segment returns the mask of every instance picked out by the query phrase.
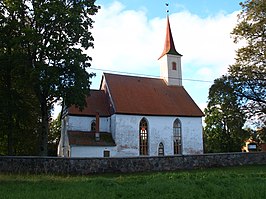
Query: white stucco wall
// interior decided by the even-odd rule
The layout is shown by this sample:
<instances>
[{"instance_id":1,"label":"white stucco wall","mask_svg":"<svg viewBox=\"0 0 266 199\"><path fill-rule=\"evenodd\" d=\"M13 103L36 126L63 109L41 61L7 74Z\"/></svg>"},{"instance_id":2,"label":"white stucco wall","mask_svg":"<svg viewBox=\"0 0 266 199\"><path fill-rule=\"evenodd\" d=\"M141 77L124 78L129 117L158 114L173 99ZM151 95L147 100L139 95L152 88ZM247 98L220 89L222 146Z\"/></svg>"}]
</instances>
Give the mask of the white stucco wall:
<instances>
[{"instance_id":1,"label":"white stucco wall","mask_svg":"<svg viewBox=\"0 0 266 199\"><path fill-rule=\"evenodd\" d=\"M116 115L112 115L111 118L110 125L110 129L114 140L116 140L116 130L115 132L116 126L116 121L115 123L116 119Z\"/></svg>"},{"instance_id":2,"label":"white stucco wall","mask_svg":"<svg viewBox=\"0 0 266 199\"><path fill-rule=\"evenodd\" d=\"M104 157L104 151L106 150L110 151L110 157L112 157L116 156L116 147L107 147L101 146L103 147L95 146L71 146L70 149L71 147L70 157Z\"/></svg>"},{"instance_id":3,"label":"white stucco wall","mask_svg":"<svg viewBox=\"0 0 266 199\"><path fill-rule=\"evenodd\" d=\"M183 155L196 154L203 154L203 134L202 119L197 117L183 117L179 118L181 122L182 134Z\"/></svg>"},{"instance_id":4,"label":"white stucco wall","mask_svg":"<svg viewBox=\"0 0 266 199\"><path fill-rule=\"evenodd\" d=\"M68 130L79 131L90 131L91 129L91 122L97 118L93 117L89 117L73 116L68 116L68 123L67 128ZM110 132L110 118L108 117L100 117L100 132Z\"/></svg>"},{"instance_id":5,"label":"white stucco wall","mask_svg":"<svg viewBox=\"0 0 266 199\"><path fill-rule=\"evenodd\" d=\"M148 146L149 156L157 156L159 144L163 142L164 148L164 155L173 155L173 124L176 119L179 119L181 123L182 135L182 154L186 155L191 154L203 154L203 148L202 121L201 117L175 117L153 116L129 115L123 115L115 114L108 118L100 118L100 131L111 132L116 143L116 147L71 146L70 153L70 157L103 157L103 152L105 148L110 151L110 157L126 157L139 156L139 125L142 118L146 118L148 125L148 135L149 139ZM95 118L91 117L85 117L69 116L68 119L66 128L69 130L89 131L91 121Z\"/></svg>"},{"instance_id":6,"label":"white stucco wall","mask_svg":"<svg viewBox=\"0 0 266 199\"><path fill-rule=\"evenodd\" d=\"M138 156L139 154L139 135L138 133L140 117L136 116L124 115L113 115L112 118L114 120L111 120L115 123L114 130L114 137L117 147L117 156L121 157L126 156Z\"/></svg>"},{"instance_id":7,"label":"white stucco wall","mask_svg":"<svg viewBox=\"0 0 266 199\"><path fill-rule=\"evenodd\" d=\"M149 156L157 156L159 144L162 142L164 146L164 155L173 155L173 125L174 121L178 118L181 122L182 134L182 154L203 154L202 124L201 118L181 117L172 117L152 116L124 115L116 115L112 118L116 124L114 129L115 133L115 139L117 146L117 156L139 156L139 125L140 121L143 117L147 119L148 123L149 149Z\"/></svg>"},{"instance_id":8,"label":"white stucco wall","mask_svg":"<svg viewBox=\"0 0 266 199\"><path fill-rule=\"evenodd\" d=\"M182 86L182 80L181 61L181 56L177 55L166 54L159 60L160 64L160 74L161 78L165 79L167 84L170 85L175 85ZM172 62L175 62L176 64L176 70L173 70L172 67Z\"/></svg>"}]
</instances>

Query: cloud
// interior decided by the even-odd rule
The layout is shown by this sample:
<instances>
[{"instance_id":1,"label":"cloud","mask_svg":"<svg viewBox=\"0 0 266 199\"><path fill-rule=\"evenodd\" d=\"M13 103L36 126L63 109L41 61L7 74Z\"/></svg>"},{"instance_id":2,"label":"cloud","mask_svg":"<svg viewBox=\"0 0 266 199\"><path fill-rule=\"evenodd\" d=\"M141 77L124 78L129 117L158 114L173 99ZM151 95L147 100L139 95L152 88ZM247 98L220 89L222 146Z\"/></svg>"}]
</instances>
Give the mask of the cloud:
<instances>
[{"instance_id":1,"label":"cloud","mask_svg":"<svg viewBox=\"0 0 266 199\"><path fill-rule=\"evenodd\" d=\"M193 69L194 73L189 70L190 74L194 75L197 71L207 67L209 68L209 71L213 71L213 74L206 73L206 77L211 78L219 76L225 72L228 65L233 63L234 57L235 45L230 37L230 33L235 25L237 12L230 14L226 15L222 13L219 13L215 16L206 18L202 18L187 11L182 12L173 14L171 17L172 24L172 32L175 32L174 38L176 46L183 55L183 66L189 65ZM187 67L184 67L184 73L186 74ZM204 77L203 73L200 77Z\"/></svg>"},{"instance_id":2,"label":"cloud","mask_svg":"<svg viewBox=\"0 0 266 199\"><path fill-rule=\"evenodd\" d=\"M88 54L93 58L92 67L89 71L97 73L97 77L93 79L92 88L99 88L102 70L108 70L159 76L159 65L157 60L163 49L165 37L166 19L157 17L150 19L147 16L147 10L140 8L140 10L129 10L122 4L118 0L108 5L102 6L98 14L94 17L95 23L92 31L95 41L94 43L95 47L93 50L88 50ZM211 81L226 73L228 66L234 62L234 59L236 47L230 35L237 21L237 12L229 14L221 12L214 16L202 18L183 9L181 12L170 14L170 21L175 44L177 51L183 55L182 60L182 64L183 78L192 79L199 79ZM184 81L184 86L192 96L196 102L201 104L206 103L208 91L210 84L195 82ZM205 91L196 90L195 85L204 84L199 87Z\"/></svg>"},{"instance_id":3,"label":"cloud","mask_svg":"<svg viewBox=\"0 0 266 199\"><path fill-rule=\"evenodd\" d=\"M89 52L93 59L92 65L97 68L133 72L138 72L140 68L148 65L155 60L160 54L156 55L156 51L154 52L156 45L157 34L158 30L156 30L157 27L156 20L148 21L144 11L142 10L137 11L131 10L124 10L124 6L120 2L116 2L108 7L101 6L103 7L95 18L95 28L92 30L95 41L95 46L94 50Z\"/></svg>"}]
</instances>

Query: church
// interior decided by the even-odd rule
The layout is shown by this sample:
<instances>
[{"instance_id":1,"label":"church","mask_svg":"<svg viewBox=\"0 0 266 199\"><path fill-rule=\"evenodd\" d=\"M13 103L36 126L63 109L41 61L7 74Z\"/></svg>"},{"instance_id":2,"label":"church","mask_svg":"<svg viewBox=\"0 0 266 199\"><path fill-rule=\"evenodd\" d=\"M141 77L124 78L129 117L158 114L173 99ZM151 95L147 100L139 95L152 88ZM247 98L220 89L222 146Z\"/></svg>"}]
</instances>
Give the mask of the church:
<instances>
[{"instance_id":1,"label":"church","mask_svg":"<svg viewBox=\"0 0 266 199\"><path fill-rule=\"evenodd\" d=\"M168 16L167 15L166 36L163 52L158 60L160 67L160 78L153 78L104 73L101 82L99 90L91 90L90 95L86 98L87 106L81 111L74 106L67 108L62 118L61 138L58 148L58 155L62 157L124 157L157 156L203 154L203 142L202 121L203 113L190 96L182 85L181 59L182 55L177 52L174 43Z\"/></svg>"}]
</instances>

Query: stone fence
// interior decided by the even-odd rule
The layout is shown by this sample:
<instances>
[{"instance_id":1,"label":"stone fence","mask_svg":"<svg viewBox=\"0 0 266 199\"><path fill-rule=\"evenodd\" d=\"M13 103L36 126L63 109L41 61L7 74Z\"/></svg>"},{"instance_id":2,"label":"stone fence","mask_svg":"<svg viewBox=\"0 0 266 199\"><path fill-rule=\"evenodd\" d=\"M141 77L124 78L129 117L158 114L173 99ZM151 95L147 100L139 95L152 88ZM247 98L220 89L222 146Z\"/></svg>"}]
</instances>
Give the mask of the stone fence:
<instances>
[{"instance_id":1,"label":"stone fence","mask_svg":"<svg viewBox=\"0 0 266 199\"><path fill-rule=\"evenodd\" d=\"M199 168L222 167L245 165L262 164L266 165L266 152L259 152L257 153L239 153L217 154L192 155L172 156L150 157L140 157L118 158L70 158L48 157L20 157L0 156L0 173L37 174L48 174L85 175L97 173L121 173L144 172L171 171L193 169Z\"/></svg>"}]
</instances>

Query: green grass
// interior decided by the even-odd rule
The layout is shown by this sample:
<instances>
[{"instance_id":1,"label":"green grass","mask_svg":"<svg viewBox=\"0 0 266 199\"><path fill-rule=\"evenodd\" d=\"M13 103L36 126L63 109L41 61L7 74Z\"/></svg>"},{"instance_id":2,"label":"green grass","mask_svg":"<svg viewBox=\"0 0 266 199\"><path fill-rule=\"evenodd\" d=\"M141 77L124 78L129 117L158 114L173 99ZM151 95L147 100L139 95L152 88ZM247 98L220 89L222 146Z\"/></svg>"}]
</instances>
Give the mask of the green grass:
<instances>
[{"instance_id":1,"label":"green grass","mask_svg":"<svg viewBox=\"0 0 266 199\"><path fill-rule=\"evenodd\" d=\"M223 199L228 198L238 199L253 198L251 199L261 198L266 199L266 165L261 166L252 166L244 167L222 168L184 171L157 173L133 174L114 174L83 176L66 176L24 175L0 174L0 199L11 198L46 198L44 199L52 198L72 199L81 198L101 198L105 199L118 198L132 198L136 199L145 198L163 198L167 199L176 198L219 198Z\"/></svg>"}]
</instances>

